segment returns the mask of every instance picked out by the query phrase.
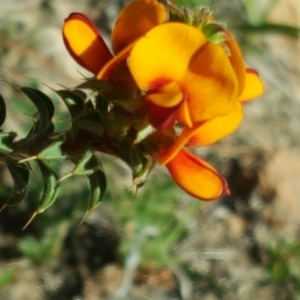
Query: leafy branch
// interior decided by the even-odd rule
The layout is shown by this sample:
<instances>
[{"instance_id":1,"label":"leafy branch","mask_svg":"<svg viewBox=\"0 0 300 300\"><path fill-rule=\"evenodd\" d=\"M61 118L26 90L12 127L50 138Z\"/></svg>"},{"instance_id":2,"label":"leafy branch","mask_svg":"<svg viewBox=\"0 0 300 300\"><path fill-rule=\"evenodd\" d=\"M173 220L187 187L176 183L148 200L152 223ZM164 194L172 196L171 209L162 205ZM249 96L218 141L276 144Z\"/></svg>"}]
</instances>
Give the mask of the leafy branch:
<instances>
[{"instance_id":1,"label":"leafy branch","mask_svg":"<svg viewBox=\"0 0 300 300\"><path fill-rule=\"evenodd\" d=\"M36 89L25 87L18 88L34 105L36 109L33 120L33 124L26 137L19 139L17 133L3 130L2 127L6 119L7 111L4 99L0 94L0 161L5 164L13 182L10 194L1 205L1 209L19 204L27 197L30 177L37 175L32 171L37 169L43 181L43 185L39 203L30 219L24 227L28 226L35 216L46 211L58 198L60 185L71 176L87 177L90 188L90 197L87 204L85 216L99 204L103 198L107 187L106 176L97 152L107 153L123 159L133 169L133 179L142 184L149 169L152 161L140 145L132 145L137 136L138 130L134 114L126 110L119 104L111 104L118 101L115 87L100 81L91 80L73 89L63 89L55 91L67 107L70 117L70 124L69 129L62 131L57 131L53 119L55 112L53 101L44 93ZM72 171L60 177L56 170L51 167L52 162L62 162L69 161L73 163L74 167Z\"/></svg>"}]
</instances>

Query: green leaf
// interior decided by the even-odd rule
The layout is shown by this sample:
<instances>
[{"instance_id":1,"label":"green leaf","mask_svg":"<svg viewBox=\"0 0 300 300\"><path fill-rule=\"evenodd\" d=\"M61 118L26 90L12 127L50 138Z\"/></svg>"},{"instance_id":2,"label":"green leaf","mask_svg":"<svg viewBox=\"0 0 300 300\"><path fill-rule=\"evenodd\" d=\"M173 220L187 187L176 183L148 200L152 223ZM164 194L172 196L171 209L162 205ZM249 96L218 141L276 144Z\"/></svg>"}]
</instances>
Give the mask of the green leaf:
<instances>
[{"instance_id":1,"label":"green leaf","mask_svg":"<svg viewBox=\"0 0 300 300\"><path fill-rule=\"evenodd\" d=\"M133 147L135 148L130 149L129 153L130 165L132 170L133 178L133 182L139 187L140 187L144 184L153 165L153 161L151 158L147 158L143 153L138 147Z\"/></svg>"},{"instance_id":2,"label":"green leaf","mask_svg":"<svg viewBox=\"0 0 300 300\"><path fill-rule=\"evenodd\" d=\"M0 132L0 152L7 154L11 153L13 150L11 146L12 146L13 141L16 136L16 133L12 132Z\"/></svg>"},{"instance_id":3,"label":"green leaf","mask_svg":"<svg viewBox=\"0 0 300 300\"><path fill-rule=\"evenodd\" d=\"M111 82L103 81L95 79L91 79L91 80L86 81L75 88L80 89L90 89L96 91L100 91L98 92L102 94L108 99L121 99L125 96L121 89L120 90L119 86Z\"/></svg>"},{"instance_id":4,"label":"green leaf","mask_svg":"<svg viewBox=\"0 0 300 300\"><path fill-rule=\"evenodd\" d=\"M107 114L109 106L109 102L103 95L98 93L95 98L96 108L99 111L104 115Z\"/></svg>"},{"instance_id":5,"label":"green leaf","mask_svg":"<svg viewBox=\"0 0 300 300\"><path fill-rule=\"evenodd\" d=\"M19 204L26 196L28 191L28 187L27 187L29 180L30 173L26 165L22 165L11 161L6 161L6 164L10 173L14 183L12 192L11 193L7 201L6 202L5 206L13 206Z\"/></svg>"},{"instance_id":6,"label":"green leaf","mask_svg":"<svg viewBox=\"0 0 300 300\"><path fill-rule=\"evenodd\" d=\"M57 141L51 144L42 151L36 156L37 159L46 160L64 160L68 157L64 154L63 153L61 148L63 143L62 141Z\"/></svg>"},{"instance_id":7,"label":"green leaf","mask_svg":"<svg viewBox=\"0 0 300 300\"><path fill-rule=\"evenodd\" d=\"M131 167L133 171L133 176L135 177L139 175L143 170L146 165L148 160L145 157L137 147L134 147L129 150L129 157L131 165Z\"/></svg>"},{"instance_id":8,"label":"green leaf","mask_svg":"<svg viewBox=\"0 0 300 300\"><path fill-rule=\"evenodd\" d=\"M58 177L56 173L44 163L41 161L37 161L39 167L43 178L44 184L43 193L40 202L39 206L36 211L37 215L38 214L42 213L52 205L55 201L58 195L59 189Z\"/></svg>"},{"instance_id":9,"label":"green leaf","mask_svg":"<svg viewBox=\"0 0 300 300\"><path fill-rule=\"evenodd\" d=\"M54 203L57 198L59 190L59 182L57 174L43 162L37 159L37 163L39 167L43 180L43 190L39 205L38 207L24 226L23 230L28 226L37 215L42 213L47 209Z\"/></svg>"},{"instance_id":10,"label":"green leaf","mask_svg":"<svg viewBox=\"0 0 300 300\"><path fill-rule=\"evenodd\" d=\"M62 99L66 105L69 111L72 118L74 118L84 110L84 103L86 98L86 94L83 92L79 90L59 90L55 92L62 98Z\"/></svg>"},{"instance_id":11,"label":"green leaf","mask_svg":"<svg viewBox=\"0 0 300 300\"><path fill-rule=\"evenodd\" d=\"M6 106L3 98L0 94L0 127L2 126L5 120L6 116Z\"/></svg>"},{"instance_id":12,"label":"green leaf","mask_svg":"<svg viewBox=\"0 0 300 300\"><path fill-rule=\"evenodd\" d=\"M104 132L103 126L102 113L93 109L85 111L73 119L74 124L98 136L102 137Z\"/></svg>"},{"instance_id":13,"label":"green leaf","mask_svg":"<svg viewBox=\"0 0 300 300\"><path fill-rule=\"evenodd\" d=\"M40 91L38 90L27 87L22 87L21 90L33 103L37 109L38 113L38 115L35 130L30 132L30 134L36 133L40 136L43 136L48 132L54 112L54 106L52 100L46 95Z\"/></svg>"},{"instance_id":14,"label":"green leaf","mask_svg":"<svg viewBox=\"0 0 300 300\"><path fill-rule=\"evenodd\" d=\"M100 163L96 157L94 156L93 151L89 150L81 157L81 158L76 165L72 172L72 175L81 176L89 176L93 174L99 167Z\"/></svg>"},{"instance_id":15,"label":"green leaf","mask_svg":"<svg viewBox=\"0 0 300 300\"><path fill-rule=\"evenodd\" d=\"M88 206L87 213L89 212L98 206L103 198L105 194L107 185L106 177L101 166L101 169L99 169L90 176L88 177L90 185L91 192Z\"/></svg>"}]
</instances>

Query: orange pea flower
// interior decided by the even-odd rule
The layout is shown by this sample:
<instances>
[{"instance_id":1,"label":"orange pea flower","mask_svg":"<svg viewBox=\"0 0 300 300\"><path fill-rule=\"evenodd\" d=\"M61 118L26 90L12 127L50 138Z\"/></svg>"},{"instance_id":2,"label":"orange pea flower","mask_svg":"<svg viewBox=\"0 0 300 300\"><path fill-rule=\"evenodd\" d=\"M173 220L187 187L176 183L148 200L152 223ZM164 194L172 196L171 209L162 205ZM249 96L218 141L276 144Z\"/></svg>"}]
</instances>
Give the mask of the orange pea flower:
<instances>
[{"instance_id":1,"label":"orange pea flower","mask_svg":"<svg viewBox=\"0 0 300 300\"><path fill-rule=\"evenodd\" d=\"M97 75L107 63L114 60L113 65L114 67L125 60L129 53L133 43L135 41L156 25L166 21L167 16L166 9L164 5L155 0L135 0L127 5L120 13L114 27L112 34L112 47L116 55L115 59L108 48L98 30L89 18L80 13L72 13L65 20L62 32L65 45L67 49L76 62L84 68Z\"/></svg>"},{"instance_id":2,"label":"orange pea flower","mask_svg":"<svg viewBox=\"0 0 300 300\"><path fill-rule=\"evenodd\" d=\"M195 28L181 23L167 23L155 27L138 40L131 51L128 61L128 65L134 79L141 90L145 92L145 98L148 108L148 118L150 123L159 130L165 130L171 128L176 121L184 125L183 131L175 140L174 144L167 150L163 149L159 154L160 164L166 165L172 177L178 185L191 195L204 200L211 200L219 197L228 192L226 182L222 176L210 165L183 148L187 146L201 146L210 144L226 136L236 129L240 123L243 115L241 103L251 99L261 94L263 89L262 84L256 72L250 69L246 70L240 51L232 36L227 32L227 45L230 55L223 46L208 42L202 32Z\"/></svg>"},{"instance_id":3,"label":"orange pea flower","mask_svg":"<svg viewBox=\"0 0 300 300\"><path fill-rule=\"evenodd\" d=\"M219 44L210 42L200 30L192 26L179 22L167 22L167 8L157 0L135 0L126 6L119 15L112 33L112 47L114 56L110 51L93 23L83 14L73 13L65 21L63 32L64 42L71 56L83 67L95 74L97 79L113 81L123 87L128 77L138 88L144 100L149 123L159 132L166 132L174 138L173 144L167 148L163 147L158 150L158 158L161 165L165 165L176 183L189 194L202 200L211 200L228 193L226 181L215 169L206 162L185 149L185 147L194 147L212 144L234 131L240 123L243 117L242 104L260 95L264 89L256 70L246 68L240 50L231 34L223 29L224 41ZM177 124L181 124L182 129L179 136L173 128Z\"/></svg>"},{"instance_id":4,"label":"orange pea flower","mask_svg":"<svg viewBox=\"0 0 300 300\"><path fill-rule=\"evenodd\" d=\"M208 42L203 33L194 27L180 23L167 23L155 27L151 30L135 44L128 59L129 68L135 81L140 89L146 92L145 99L149 107L148 114L150 123L156 128L165 129L172 126L176 120L191 128L203 122L218 116L226 115L235 109L237 100L244 89L246 77L244 63L235 43L230 44L229 50L234 49L230 57L222 46Z\"/></svg>"}]
</instances>

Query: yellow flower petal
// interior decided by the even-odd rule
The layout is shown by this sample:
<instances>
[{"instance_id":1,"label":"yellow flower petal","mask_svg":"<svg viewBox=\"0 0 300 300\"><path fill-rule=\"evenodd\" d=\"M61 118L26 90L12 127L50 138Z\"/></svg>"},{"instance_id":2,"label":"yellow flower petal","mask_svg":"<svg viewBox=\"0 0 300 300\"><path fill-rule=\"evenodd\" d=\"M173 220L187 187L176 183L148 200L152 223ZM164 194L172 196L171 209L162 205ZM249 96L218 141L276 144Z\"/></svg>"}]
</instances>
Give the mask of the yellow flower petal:
<instances>
[{"instance_id":1,"label":"yellow flower petal","mask_svg":"<svg viewBox=\"0 0 300 300\"><path fill-rule=\"evenodd\" d=\"M163 4L158 1L154 0L135 0L127 5L120 13L114 27L112 34L112 41L114 53L117 53L143 35L153 27L166 21L167 17L167 13L166 8Z\"/></svg>"},{"instance_id":2,"label":"yellow flower petal","mask_svg":"<svg viewBox=\"0 0 300 300\"><path fill-rule=\"evenodd\" d=\"M238 95L238 83L236 75L225 51L221 46L213 44L207 42L203 34L194 27L179 23L168 23L157 26L147 33L144 37L137 41L133 48L128 60L129 68L137 84L141 90L148 91L155 91L160 89L164 85L171 82L177 82L185 98L187 105L182 106L182 110L179 115L178 120L188 126L192 127L192 125L220 115L226 115L232 110ZM155 103L163 107L170 107L165 97L155 98Z\"/></svg>"},{"instance_id":3,"label":"yellow flower petal","mask_svg":"<svg viewBox=\"0 0 300 300\"><path fill-rule=\"evenodd\" d=\"M233 132L239 125L242 120L243 114L242 108L241 104L237 102L235 109L231 113L227 115L214 118L207 121L193 128L188 128L184 129L180 136L176 140L174 144L168 149L161 154L159 161L162 165L166 164L173 159L182 148L186 146L203 146L211 144L225 137Z\"/></svg>"},{"instance_id":4,"label":"yellow flower petal","mask_svg":"<svg viewBox=\"0 0 300 300\"><path fill-rule=\"evenodd\" d=\"M237 100L238 92L238 84L236 75L228 58L224 50L221 46L209 43L205 43L194 55L184 76L181 80L182 87L186 95L187 106L189 110L189 116L193 124L196 124L215 117L228 114L232 111ZM180 114L179 120L188 126L188 122L183 118L183 114Z\"/></svg>"},{"instance_id":5,"label":"yellow flower petal","mask_svg":"<svg viewBox=\"0 0 300 300\"><path fill-rule=\"evenodd\" d=\"M182 101L184 100L184 94L181 92L180 87L176 82L171 82L169 83L164 85L153 93L151 93L146 96L145 95L145 100L150 102L159 106L162 106L161 103L164 103L163 107L167 108L172 107L177 105Z\"/></svg>"},{"instance_id":6,"label":"yellow flower petal","mask_svg":"<svg viewBox=\"0 0 300 300\"><path fill-rule=\"evenodd\" d=\"M228 191L225 179L220 175L219 175L215 169L203 160L199 158L191 153L185 150L181 150L166 166L175 182L184 190L189 194L199 199L204 200L213 200L222 196L226 194Z\"/></svg>"},{"instance_id":7,"label":"yellow flower petal","mask_svg":"<svg viewBox=\"0 0 300 300\"><path fill-rule=\"evenodd\" d=\"M101 68L113 57L109 50L99 33L97 29L93 23L84 15L79 13L72 13L65 21L63 28L63 39L66 47L70 54L74 59L77 63L94 74L98 73Z\"/></svg>"},{"instance_id":8,"label":"yellow flower petal","mask_svg":"<svg viewBox=\"0 0 300 300\"><path fill-rule=\"evenodd\" d=\"M128 59L129 68L137 84L141 90L146 91L158 89L165 84L173 81L178 82L183 76L188 68L191 58L199 48L201 48L206 42L204 35L196 28L180 23L167 23L155 27L151 30L143 37L136 42Z\"/></svg>"},{"instance_id":9,"label":"yellow flower petal","mask_svg":"<svg viewBox=\"0 0 300 300\"><path fill-rule=\"evenodd\" d=\"M237 102L235 107L233 111L227 115L214 118L209 120L205 122L196 129L186 129L182 134L182 135L190 136L188 142L184 145L189 146L203 146L208 145L214 143L223 138L227 136L233 132L237 129L241 122L243 117L243 113L241 104Z\"/></svg>"},{"instance_id":10,"label":"yellow flower petal","mask_svg":"<svg viewBox=\"0 0 300 300\"><path fill-rule=\"evenodd\" d=\"M239 99L242 103L247 101L252 100L262 94L264 89L261 79L259 77L258 73L253 69L248 68L250 69L247 69L245 86L243 91L241 95L240 94Z\"/></svg>"}]
</instances>

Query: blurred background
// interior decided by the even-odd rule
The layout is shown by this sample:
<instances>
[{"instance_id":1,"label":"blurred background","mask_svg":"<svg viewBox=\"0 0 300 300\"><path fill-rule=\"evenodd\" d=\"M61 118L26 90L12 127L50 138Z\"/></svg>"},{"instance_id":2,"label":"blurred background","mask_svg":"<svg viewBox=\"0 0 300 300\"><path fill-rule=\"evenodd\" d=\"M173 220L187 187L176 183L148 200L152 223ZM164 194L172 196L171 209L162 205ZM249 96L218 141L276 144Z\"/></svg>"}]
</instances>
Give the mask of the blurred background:
<instances>
[{"instance_id":1,"label":"blurred background","mask_svg":"<svg viewBox=\"0 0 300 300\"><path fill-rule=\"evenodd\" d=\"M242 126L231 136L211 146L199 149L199 155L207 159L228 179L231 195L210 203L198 201L188 196L173 183L164 168L157 168L144 186L138 192L132 187L131 174L123 162L107 156L99 155L108 176L108 190L103 202L80 226L86 207L89 192L86 180L71 178L65 181L56 203L43 214L39 215L26 229L21 230L32 214L39 198L39 180L32 180L27 200L16 208L7 208L0 212L0 299L7 300L152 299L162 300L193 299L299 299L300 295L300 138L300 90L299 85L300 57L299 52L300 2L296 0L177 0L176 3L189 6L207 5L214 11L216 18L230 29L239 41L247 64L259 71L265 86L265 92L263 96L245 106L245 116ZM79 85L83 74L89 75L74 62L65 49L60 35L64 19L73 11L85 13L95 22L108 42L117 14L128 0L80 0L76 1L40 0L0 0L0 93L6 101L8 109L5 128L25 135L30 128L34 107L26 97L12 88L11 84L39 88L53 99L56 107L55 123L58 129L68 125L68 112L51 89ZM5 197L12 181L0 164L1 187L0 198ZM62 165L60 174L66 174L69 165Z\"/></svg>"}]
</instances>

